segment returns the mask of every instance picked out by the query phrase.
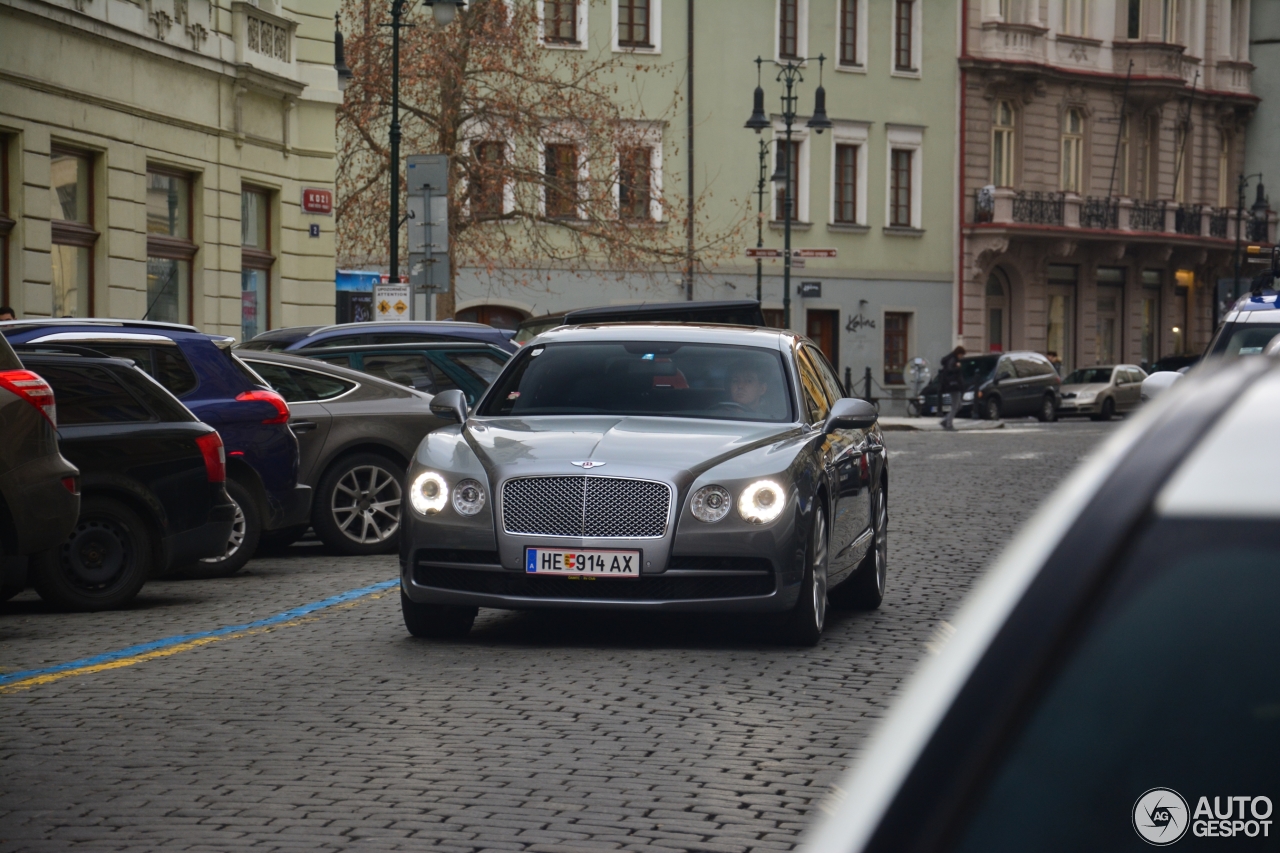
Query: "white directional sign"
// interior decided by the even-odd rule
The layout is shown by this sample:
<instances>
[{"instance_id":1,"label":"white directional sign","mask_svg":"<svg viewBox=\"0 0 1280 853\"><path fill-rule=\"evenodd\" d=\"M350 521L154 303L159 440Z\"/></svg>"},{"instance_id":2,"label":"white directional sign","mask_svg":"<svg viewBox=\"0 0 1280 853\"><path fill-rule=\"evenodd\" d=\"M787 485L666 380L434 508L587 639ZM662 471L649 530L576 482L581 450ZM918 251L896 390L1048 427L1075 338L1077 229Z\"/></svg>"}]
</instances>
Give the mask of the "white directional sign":
<instances>
[{"instance_id":1,"label":"white directional sign","mask_svg":"<svg viewBox=\"0 0 1280 853\"><path fill-rule=\"evenodd\" d=\"M381 284L374 287L374 312L376 320L385 322L390 321L394 322L407 321L411 320L411 286L407 284Z\"/></svg>"}]
</instances>

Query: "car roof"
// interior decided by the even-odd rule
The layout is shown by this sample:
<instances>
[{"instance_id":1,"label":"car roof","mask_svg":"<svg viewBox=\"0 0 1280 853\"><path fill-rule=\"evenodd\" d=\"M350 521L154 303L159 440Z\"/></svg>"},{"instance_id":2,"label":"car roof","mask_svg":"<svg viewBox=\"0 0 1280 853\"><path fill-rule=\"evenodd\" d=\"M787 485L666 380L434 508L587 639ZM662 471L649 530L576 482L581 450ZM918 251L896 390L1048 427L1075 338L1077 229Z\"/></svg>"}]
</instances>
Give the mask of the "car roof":
<instances>
[{"instance_id":1,"label":"car roof","mask_svg":"<svg viewBox=\"0 0 1280 853\"><path fill-rule=\"evenodd\" d=\"M228 336L205 333L193 327L180 325L135 321L78 319L49 321L41 320L0 321L0 334L15 335L30 332L46 332L28 342L114 341L163 344L179 341L207 341L223 345L232 343L234 339Z\"/></svg>"},{"instance_id":2,"label":"car roof","mask_svg":"<svg viewBox=\"0 0 1280 853\"><path fill-rule=\"evenodd\" d=\"M435 321L368 321L315 327L304 336L311 337L332 332L340 332L358 333L372 331L406 332L428 330L442 330L462 328L491 331L496 334L500 331L484 324L463 321L445 320Z\"/></svg>"},{"instance_id":3,"label":"car roof","mask_svg":"<svg viewBox=\"0 0 1280 853\"><path fill-rule=\"evenodd\" d=\"M638 322L563 326L545 332L525 345L565 342L600 341L639 341L648 340L678 342L699 342L784 348L792 341L802 339L801 334L788 330L749 326L736 326L713 324Z\"/></svg>"},{"instance_id":4,"label":"car roof","mask_svg":"<svg viewBox=\"0 0 1280 853\"><path fill-rule=\"evenodd\" d=\"M601 316L610 316L622 313L634 315L679 313L686 314L712 313L717 311L748 310L759 309L759 303L754 300L721 300L717 301L689 301L629 304L591 307L566 311L563 315L569 324L580 324Z\"/></svg>"},{"instance_id":5,"label":"car roof","mask_svg":"<svg viewBox=\"0 0 1280 853\"><path fill-rule=\"evenodd\" d=\"M475 340L459 340L457 341L424 341L420 342L410 341L399 343L359 344L347 344L336 346L319 346L309 347L299 352L322 354L353 352L363 352L443 350L458 351L490 351L510 355L507 351L492 342ZM237 350L238 354L246 351Z\"/></svg>"},{"instance_id":6,"label":"car roof","mask_svg":"<svg viewBox=\"0 0 1280 853\"><path fill-rule=\"evenodd\" d=\"M191 325L154 321L106 318L29 318L20 320L0 321L0 332L8 331L13 328L56 326L108 326L199 333L199 329Z\"/></svg>"},{"instance_id":7,"label":"car roof","mask_svg":"<svg viewBox=\"0 0 1280 853\"><path fill-rule=\"evenodd\" d=\"M1067 632L1063 623L1080 609L1111 564L1110 558L1130 539L1135 525L1150 512L1192 515L1221 513L1224 502L1229 511L1280 516L1280 505L1274 499L1274 483L1280 476L1280 457L1255 466L1256 454L1237 451L1257 442L1258 430L1280 416L1280 361L1271 357L1223 362L1191 375L1141 409L1070 475L1021 530L961 606L951 636L936 655L923 661L855 766L839 784L840 800L832 803L802 849L811 853L915 846L912 839L894 835L894 830L911 821L923 831L931 815L903 811L911 804L920 805L926 789L945 808L953 807L939 788L959 781L948 765L965 761L964 756L946 755L933 738L950 739L954 751L957 735L979 742L984 732L963 729L957 708L980 690L1033 691L1024 669L1015 670L1021 681L1010 686L994 681L995 647L1025 646L1044 619L1057 622L1053 630ZM1227 496L1231 484L1218 465L1225 454L1239 460L1230 473L1251 483L1238 498ZM1035 648L1030 652L1037 674L1049 665ZM1057 612L1043 608L1048 596L1067 599ZM1210 494L1204 492L1205 477L1222 482ZM1060 579L1074 575L1078 586L1065 588Z\"/></svg>"},{"instance_id":8,"label":"car roof","mask_svg":"<svg viewBox=\"0 0 1280 853\"><path fill-rule=\"evenodd\" d=\"M417 390L373 375L317 359L294 354L266 351L237 351L237 357L248 363L259 362L275 364L332 375L359 384L375 385L406 392L425 399L430 399L432 395Z\"/></svg>"}]
</instances>

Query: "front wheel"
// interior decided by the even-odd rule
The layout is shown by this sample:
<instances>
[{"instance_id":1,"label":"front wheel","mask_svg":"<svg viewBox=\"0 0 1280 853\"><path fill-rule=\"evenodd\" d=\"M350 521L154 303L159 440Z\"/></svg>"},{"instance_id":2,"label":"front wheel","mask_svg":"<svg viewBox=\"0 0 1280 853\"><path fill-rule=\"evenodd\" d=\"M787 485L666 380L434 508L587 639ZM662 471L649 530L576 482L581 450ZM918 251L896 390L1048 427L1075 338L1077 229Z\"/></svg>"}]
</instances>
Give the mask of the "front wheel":
<instances>
[{"instance_id":1,"label":"front wheel","mask_svg":"<svg viewBox=\"0 0 1280 853\"><path fill-rule=\"evenodd\" d=\"M318 537L330 548L343 555L356 556L391 553L397 549L401 521L403 468L386 457L372 453L360 453L338 461L321 479L313 510L312 523Z\"/></svg>"},{"instance_id":2,"label":"front wheel","mask_svg":"<svg viewBox=\"0 0 1280 853\"><path fill-rule=\"evenodd\" d=\"M806 553L806 567L799 598L787 624L787 640L796 645L811 646L817 643L824 629L828 600L828 543L827 528L824 510L819 506L815 511L815 516Z\"/></svg>"},{"instance_id":3,"label":"front wheel","mask_svg":"<svg viewBox=\"0 0 1280 853\"><path fill-rule=\"evenodd\" d=\"M876 610L882 602L887 582L887 493L882 487L876 495L872 547L852 576L833 590L831 596L833 604L843 608L866 610Z\"/></svg>"},{"instance_id":4,"label":"front wheel","mask_svg":"<svg viewBox=\"0 0 1280 853\"><path fill-rule=\"evenodd\" d=\"M1001 415L1001 404L999 398L995 397L988 397L983 405L983 415L986 420L996 421L1000 419Z\"/></svg>"},{"instance_id":5,"label":"front wheel","mask_svg":"<svg viewBox=\"0 0 1280 853\"><path fill-rule=\"evenodd\" d=\"M1041 422L1055 422L1058 418L1058 410L1056 402L1054 398L1051 394L1047 394L1043 397L1040 409L1037 416Z\"/></svg>"},{"instance_id":6,"label":"front wheel","mask_svg":"<svg viewBox=\"0 0 1280 853\"><path fill-rule=\"evenodd\" d=\"M146 522L128 506L112 498L84 498L76 525L63 544L31 558L32 584L41 598L58 608L76 611L96 611L120 608L133 600L147 579L152 565L153 536Z\"/></svg>"},{"instance_id":7,"label":"front wheel","mask_svg":"<svg viewBox=\"0 0 1280 853\"><path fill-rule=\"evenodd\" d=\"M1095 415L1091 419L1097 421L1109 421L1115 416L1115 404L1113 398L1108 398L1103 401L1099 414Z\"/></svg>"},{"instance_id":8,"label":"front wheel","mask_svg":"<svg viewBox=\"0 0 1280 853\"><path fill-rule=\"evenodd\" d=\"M403 619L409 633L414 637L432 639L455 639L465 637L470 631L478 612L477 607L453 606L415 602L406 595L402 589L400 593Z\"/></svg>"}]
</instances>

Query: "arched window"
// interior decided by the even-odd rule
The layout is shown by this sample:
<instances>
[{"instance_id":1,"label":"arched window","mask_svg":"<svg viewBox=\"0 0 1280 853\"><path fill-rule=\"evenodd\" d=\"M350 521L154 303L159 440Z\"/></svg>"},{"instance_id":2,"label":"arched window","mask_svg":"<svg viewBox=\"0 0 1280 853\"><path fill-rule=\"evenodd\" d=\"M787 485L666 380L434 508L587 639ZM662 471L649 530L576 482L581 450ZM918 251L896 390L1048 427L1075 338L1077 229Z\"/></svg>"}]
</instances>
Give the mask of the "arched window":
<instances>
[{"instance_id":1,"label":"arched window","mask_svg":"<svg viewBox=\"0 0 1280 853\"><path fill-rule=\"evenodd\" d=\"M1068 192L1080 192L1082 183L1081 174L1083 162L1083 117L1079 109L1070 109L1065 113L1062 138L1061 189Z\"/></svg>"},{"instance_id":2,"label":"arched window","mask_svg":"<svg viewBox=\"0 0 1280 853\"><path fill-rule=\"evenodd\" d=\"M996 103L993 126L992 153L992 183L997 186L1008 187L1013 185L1014 174L1015 115L1010 101L1001 100Z\"/></svg>"}]
</instances>

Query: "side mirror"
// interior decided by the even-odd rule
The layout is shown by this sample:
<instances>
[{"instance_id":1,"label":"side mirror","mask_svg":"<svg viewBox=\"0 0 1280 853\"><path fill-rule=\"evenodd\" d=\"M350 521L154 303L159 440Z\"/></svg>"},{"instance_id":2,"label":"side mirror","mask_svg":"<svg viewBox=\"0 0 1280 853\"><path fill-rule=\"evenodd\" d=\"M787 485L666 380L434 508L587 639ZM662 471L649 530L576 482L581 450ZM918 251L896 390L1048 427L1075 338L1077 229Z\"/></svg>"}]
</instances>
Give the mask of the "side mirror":
<instances>
[{"instance_id":1,"label":"side mirror","mask_svg":"<svg viewBox=\"0 0 1280 853\"><path fill-rule=\"evenodd\" d=\"M439 393L434 396L429 405L430 410L433 414L446 420L458 423L466 423L468 408L464 393L457 389L450 389Z\"/></svg>"},{"instance_id":2,"label":"side mirror","mask_svg":"<svg viewBox=\"0 0 1280 853\"><path fill-rule=\"evenodd\" d=\"M856 398L841 398L833 404L824 425L824 434L828 434L837 430L850 429L865 430L875 425L878 420L878 412L872 404L864 400Z\"/></svg>"},{"instance_id":3,"label":"side mirror","mask_svg":"<svg viewBox=\"0 0 1280 853\"><path fill-rule=\"evenodd\" d=\"M1162 371L1151 374L1142 382L1140 395L1142 401L1146 401L1158 395L1184 378L1182 373L1170 371Z\"/></svg>"}]
</instances>

